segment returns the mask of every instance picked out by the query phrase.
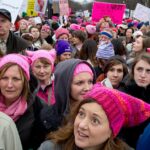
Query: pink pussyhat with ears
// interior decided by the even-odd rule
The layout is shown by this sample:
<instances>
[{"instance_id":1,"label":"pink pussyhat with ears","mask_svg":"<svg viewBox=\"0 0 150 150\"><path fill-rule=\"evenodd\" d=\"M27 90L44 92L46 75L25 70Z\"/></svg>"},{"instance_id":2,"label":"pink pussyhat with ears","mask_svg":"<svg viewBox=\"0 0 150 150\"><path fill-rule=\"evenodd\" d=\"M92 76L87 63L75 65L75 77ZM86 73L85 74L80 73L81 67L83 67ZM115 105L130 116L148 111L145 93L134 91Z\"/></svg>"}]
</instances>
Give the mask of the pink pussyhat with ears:
<instances>
[{"instance_id":1,"label":"pink pussyhat with ears","mask_svg":"<svg viewBox=\"0 0 150 150\"><path fill-rule=\"evenodd\" d=\"M9 63L13 63L16 64L21 67L25 74L27 78L28 81L30 78L30 73L29 71L31 60L27 57L20 54L9 54L7 55L6 55L0 59L0 70L3 69L4 66Z\"/></svg>"},{"instance_id":2,"label":"pink pussyhat with ears","mask_svg":"<svg viewBox=\"0 0 150 150\"><path fill-rule=\"evenodd\" d=\"M88 92L87 92L85 96L84 95L85 100L91 98L93 99L102 107L106 114L109 121L110 129L111 127L112 131L113 137L116 137L123 126L124 127L132 127L138 125L143 122L150 118L150 104L147 103L142 100L139 99L124 93L114 89L108 88L103 86L99 83L98 83L93 86L93 88Z\"/></svg>"},{"instance_id":3,"label":"pink pussyhat with ears","mask_svg":"<svg viewBox=\"0 0 150 150\"><path fill-rule=\"evenodd\" d=\"M56 57L56 53L55 49L53 49L49 51L45 50L30 51L26 51L27 56L28 55L32 62L31 64L31 68L33 66L35 61L40 58L44 58L48 60L50 63L53 71L54 64Z\"/></svg>"}]
</instances>

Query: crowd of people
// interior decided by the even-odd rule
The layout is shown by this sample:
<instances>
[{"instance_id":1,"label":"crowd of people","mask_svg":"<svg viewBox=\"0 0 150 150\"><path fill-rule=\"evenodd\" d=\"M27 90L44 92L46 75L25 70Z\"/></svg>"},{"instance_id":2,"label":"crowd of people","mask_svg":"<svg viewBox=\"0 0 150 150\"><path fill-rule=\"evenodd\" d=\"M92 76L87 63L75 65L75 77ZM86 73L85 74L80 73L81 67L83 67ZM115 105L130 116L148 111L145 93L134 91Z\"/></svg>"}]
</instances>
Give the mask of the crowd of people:
<instances>
[{"instance_id":1,"label":"crowd of people","mask_svg":"<svg viewBox=\"0 0 150 150\"><path fill-rule=\"evenodd\" d=\"M142 22L128 18L123 19L122 24L115 24L109 16L105 16L97 22L87 19L82 16L76 16L72 13L63 24L60 24L59 17L54 17L51 19L41 16L41 23L37 23L34 17L25 16L18 18L13 26L11 22L12 18L10 12L5 9L0 9L0 125L0 149L7 150L90 150L148 150L149 146L150 138L150 25L146 22Z\"/></svg>"}]
</instances>

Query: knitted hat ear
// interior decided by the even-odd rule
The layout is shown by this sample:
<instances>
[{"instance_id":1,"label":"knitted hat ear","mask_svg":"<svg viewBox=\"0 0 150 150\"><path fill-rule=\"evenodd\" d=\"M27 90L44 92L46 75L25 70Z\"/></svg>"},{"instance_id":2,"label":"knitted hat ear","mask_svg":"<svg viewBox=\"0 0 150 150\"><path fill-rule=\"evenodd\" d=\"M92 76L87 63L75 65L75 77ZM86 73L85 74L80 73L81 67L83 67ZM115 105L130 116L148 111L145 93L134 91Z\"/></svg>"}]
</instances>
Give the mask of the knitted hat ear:
<instances>
[{"instance_id":1,"label":"knitted hat ear","mask_svg":"<svg viewBox=\"0 0 150 150\"><path fill-rule=\"evenodd\" d=\"M118 98L121 97L122 97L122 101L120 101L121 104L123 100L124 101L124 105L122 104L121 106L123 110L125 113L125 119L124 126L130 127L138 125L143 122L149 118L150 118L150 104L146 103L142 100L136 98L132 96L126 94L122 92L117 92L115 89L113 92Z\"/></svg>"},{"instance_id":2,"label":"knitted hat ear","mask_svg":"<svg viewBox=\"0 0 150 150\"><path fill-rule=\"evenodd\" d=\"M32 63L31 57L27 56L26 55L27 62L28 60L29 65L33 64Z\"/></svg>"},{"instance_id":3,"label":"knitted hat ear","mask_svg":"<svg viewBox=\"0 0 150 150\"><path fill-rule=\"evenodd\" d=\"M56 50L55 49L51 49L49 52L49 53L53 59L53 63L55 61L56 57Z\"/></svg>"},{"instance_id":4,"label":"knitted hat ear","mask_svg":"<svg viewBox=\"0 0 150 150\"><path fill-rule=\"evenodd\" d=\"M30 57L32 57L35 53L36 52L32 51L26 50L25 53Z\"/></svg>"}]
</instances>

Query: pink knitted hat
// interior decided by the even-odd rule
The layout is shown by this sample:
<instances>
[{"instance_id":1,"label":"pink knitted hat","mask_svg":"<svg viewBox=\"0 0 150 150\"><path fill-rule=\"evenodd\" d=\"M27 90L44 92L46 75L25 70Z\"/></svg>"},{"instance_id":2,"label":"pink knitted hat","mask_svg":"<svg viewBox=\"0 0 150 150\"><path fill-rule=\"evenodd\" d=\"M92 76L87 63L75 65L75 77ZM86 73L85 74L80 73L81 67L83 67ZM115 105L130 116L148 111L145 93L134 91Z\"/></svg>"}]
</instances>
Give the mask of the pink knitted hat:
<instances>
[{"instance_id":1,"label":"pink knitted hat","mask_svg":"<svg viewBox=\"0 0 150 150\"><path fill-rule=\"evenodd\" d=\"M80 73L87 72L93 76L93 74L92 70L88 65L84 63L81 63L77 65L74 71L73 76L75 76L79 74Z\"/></svg>"},{"instance_id":2,"label":"pink knitted hat","mask_svg":"<svg viewBox=\"0 0 150 150\"><path fill-rule=\"evenodd\" d=\"M114 137L116 137L123 126L126 127L130 127L135 126L143 122L149 118L150 118L150 104L146 103L143 101L132 96L126 94L122 92L102 86L102 85L97 83L97 84L94 85L91 91L87 92L87 95L86 93L85 98L92 98L94 99L101 105L105 112L108 118L112 132Z\"/></svg>"},{"instance_id":3,"label":"pink knitted hat","mask_svg":"<svg viewBox=\"0 0 150 150\"><path fill-rule=\"evenodd\" d=\"M60 38L58 37L64 34L68 35L69 38L69 31L65 28L58 28L55 32L56 39Z\"/></svg>"},{"instance_id":4,"label":"pink knitted hat","mask_svg":"<svg viewBox=\"0 0 150 150\"><path fill-rule=\"evenodd\" d=\"M10 63L14 63L20 66L25 73L26 76L29 81L30 77L29 69L30 65L30 60L26 57L20 54L9 54L1 58L0 63L0 71L2 69L5 64Z\"/></svg>"},{"instance_id":5,"label":"pink knitted hat","mask_svg":"<svg viewBox=\"0 0 150 150\"><path fill-rule=\"evenodd\" d=\"M81 29L81 26L77 24L74 23L70 25L70 29L76 31Z\"/></svg>"},{"instance_id":6,"label":"pink knitted hat","mask_svg":"<svg viewBox=\"0 0 150 150\"><path fill-rule=\"evenodd\" d=\"M42 58L47 58L45 59L49 60L50 64L51 62L52 70L54 66L54 62L56 57L56 53L55 49L53 49L49 51L45 50L30 51L26 51L26 53L30 58L32 61L31 65L32 67L34 63L37 59Z\"/></svg>"},{"instance_id":7,"label":"pink knitted hat","mask_svg":"<svg viewBox=\"0 0 150 150\"><path fill-rule=\"evenodd\" d=\"M86 29L89 34L94 34L96 31L96 26L90 25L86 25Z\"/></svg>"},{"instance_id":8,"label":"pink knitted hat","mask_svg":"<svg viewBox=\"0 0 150 150\"><path fill-rule=\"evenodd\" d=\"M45 24L45 25L42 26L41 31L50 32L50 27L49 26Z\"/></svg>"}]
</instances>

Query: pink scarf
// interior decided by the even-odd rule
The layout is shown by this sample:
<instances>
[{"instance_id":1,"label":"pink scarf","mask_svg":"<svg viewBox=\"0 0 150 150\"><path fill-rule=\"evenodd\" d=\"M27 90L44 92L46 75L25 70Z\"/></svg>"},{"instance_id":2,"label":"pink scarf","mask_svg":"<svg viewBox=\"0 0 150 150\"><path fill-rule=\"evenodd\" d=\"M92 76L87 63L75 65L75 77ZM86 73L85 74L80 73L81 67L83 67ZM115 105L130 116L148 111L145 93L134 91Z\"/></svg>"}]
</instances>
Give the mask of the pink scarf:
<instances>
[{"instance_id":1,"label":"pink scarf","mask_svg":"<svg viewBox=\"0 0 150 150\"><path fill-rule=\"evenodd\" d=\"M0 111L8 115L9 116L15 121L18 119L19 119L20 116L23 115L27 108L27 104L26 100L25 100L20 97L13 103L8 107L4 104L4 99L1 95L0 98Z\"/></svg>"}]
</instances>

